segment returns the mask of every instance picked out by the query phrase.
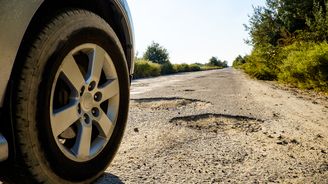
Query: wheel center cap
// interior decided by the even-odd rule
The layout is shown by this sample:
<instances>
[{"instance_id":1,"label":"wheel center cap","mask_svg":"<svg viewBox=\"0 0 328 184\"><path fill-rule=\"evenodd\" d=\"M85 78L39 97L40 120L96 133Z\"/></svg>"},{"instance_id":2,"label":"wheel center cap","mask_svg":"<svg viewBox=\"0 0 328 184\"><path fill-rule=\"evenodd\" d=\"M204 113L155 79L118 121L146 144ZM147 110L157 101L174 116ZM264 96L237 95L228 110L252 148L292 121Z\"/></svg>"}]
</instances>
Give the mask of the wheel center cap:
<instances>
[{"instance_id":1,"label":"wheel center cap","mask_svg":"<svg viewBox=\"0 0 328 184\"><path fill-rule=\"evenodd\" d=\"M93 106L93 98L91 94L90 93L86 93L82 96L81 101L81 105L84 110L87 111L91 110Z\"/></svg>"}]
</instances>

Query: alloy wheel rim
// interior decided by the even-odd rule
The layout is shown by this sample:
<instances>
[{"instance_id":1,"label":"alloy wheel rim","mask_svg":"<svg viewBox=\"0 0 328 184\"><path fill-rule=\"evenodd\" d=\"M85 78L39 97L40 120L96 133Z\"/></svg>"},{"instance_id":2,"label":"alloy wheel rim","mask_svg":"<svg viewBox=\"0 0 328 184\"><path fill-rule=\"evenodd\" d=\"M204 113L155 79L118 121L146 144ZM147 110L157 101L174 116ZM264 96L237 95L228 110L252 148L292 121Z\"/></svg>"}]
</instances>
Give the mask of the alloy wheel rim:
<instances>
[{"instance_id":1,"label":"alloy wheel rim","mask_svg":"<svg viewBox=\"0 0 328 184\"><path fill-rule=\"evenodd\" d=\"M53 136L60 150L69 158L74 161L81 162L89 161L98 155L107 144L112 135L117 119L119 104L119 84L117 72L110 56L104 49L97 45L88 43L79 46L70 51L63 60L56 74L51 91L50 106L50 120Z\"/></svg>"}]
</instances>

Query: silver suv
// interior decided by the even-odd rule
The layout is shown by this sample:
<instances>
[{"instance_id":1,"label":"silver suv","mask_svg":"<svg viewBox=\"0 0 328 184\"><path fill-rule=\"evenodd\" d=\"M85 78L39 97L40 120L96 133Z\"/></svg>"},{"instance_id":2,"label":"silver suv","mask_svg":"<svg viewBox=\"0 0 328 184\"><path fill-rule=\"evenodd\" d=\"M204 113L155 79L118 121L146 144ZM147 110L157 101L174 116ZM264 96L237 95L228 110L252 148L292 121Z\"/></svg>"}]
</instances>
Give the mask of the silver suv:
<instances>
[{"instance_id":1,"label":"silver suv","mask_svg":"<svg viewBox=\"0 0 328 184\"><path fill-rule=\"evenodd\" d=\"M0 174L10 181L22 183L89 183L101 175L113 158L119 146L124 130L128 116L130 82L133 71L133 29L128 6L125 0L0 0L0 7L0 153Z\"/></svg>"}]
</instances>

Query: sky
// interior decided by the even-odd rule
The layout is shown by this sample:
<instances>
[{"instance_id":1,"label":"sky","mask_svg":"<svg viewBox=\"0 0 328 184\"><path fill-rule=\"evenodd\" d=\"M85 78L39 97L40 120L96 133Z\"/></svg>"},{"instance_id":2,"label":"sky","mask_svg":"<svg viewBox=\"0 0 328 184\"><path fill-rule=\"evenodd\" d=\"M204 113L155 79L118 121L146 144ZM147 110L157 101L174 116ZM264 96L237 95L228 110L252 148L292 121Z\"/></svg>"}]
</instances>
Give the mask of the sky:
<instances>
[{"instance_id":1,"label":"sky","mask_svg":"<svg viewBox=\"0 0 328 184\"><path fill-rule=\"evenodd\" d=\"M243 25L248 23L249 17L253 12L253 6L265 5L265 0L127 0L131 11L134 26L136 51L141 58L146 49L153 41L158 43L168 50L171 63L206 63L213 55L222 60L227 60L231 66L233 60L239 55L244 55L250 53L251 47L243 42L249 37Z\"/></svg>"}]
</instances>

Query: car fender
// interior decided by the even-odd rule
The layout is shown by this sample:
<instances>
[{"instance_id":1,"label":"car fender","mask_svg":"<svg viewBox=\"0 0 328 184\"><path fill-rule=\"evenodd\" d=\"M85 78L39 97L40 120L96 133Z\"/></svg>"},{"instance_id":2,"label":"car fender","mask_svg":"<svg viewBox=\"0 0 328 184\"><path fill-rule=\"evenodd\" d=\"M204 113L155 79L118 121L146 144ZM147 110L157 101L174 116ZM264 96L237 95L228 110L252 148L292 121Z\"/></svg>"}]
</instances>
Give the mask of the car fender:
<instances>
[{"instance_id":1,"label":"car fender","mask_svg":"<svg viewBox=\"0 0 328 184\"><path fill-rule=\"evenodd\" d=\"M4 99L6 89L12 70L17 53L26 30L33 16L38 9L42 5L43 0L32 0L28 1L14 0L5 0L1 2L0 11L0 66L0 107L2 106Z\"/></svg>"}]
</instances>

